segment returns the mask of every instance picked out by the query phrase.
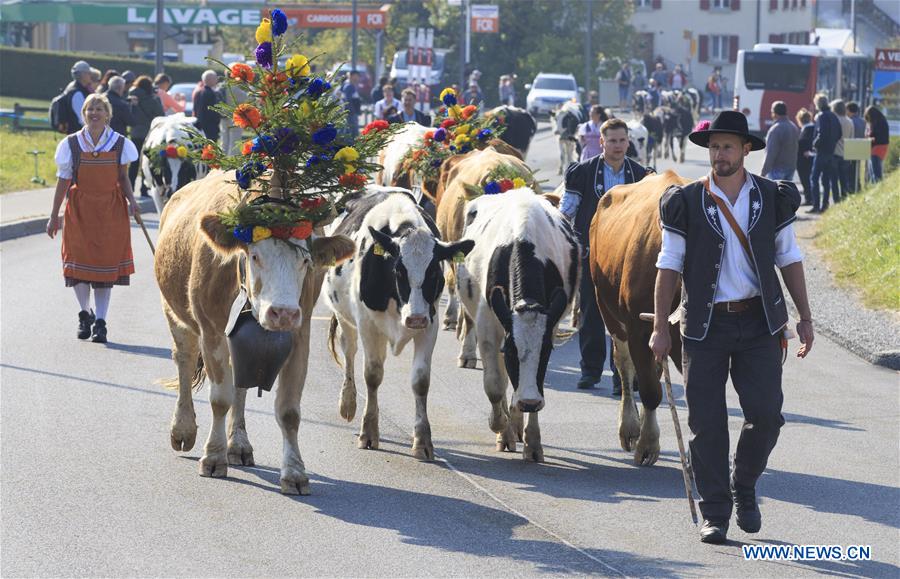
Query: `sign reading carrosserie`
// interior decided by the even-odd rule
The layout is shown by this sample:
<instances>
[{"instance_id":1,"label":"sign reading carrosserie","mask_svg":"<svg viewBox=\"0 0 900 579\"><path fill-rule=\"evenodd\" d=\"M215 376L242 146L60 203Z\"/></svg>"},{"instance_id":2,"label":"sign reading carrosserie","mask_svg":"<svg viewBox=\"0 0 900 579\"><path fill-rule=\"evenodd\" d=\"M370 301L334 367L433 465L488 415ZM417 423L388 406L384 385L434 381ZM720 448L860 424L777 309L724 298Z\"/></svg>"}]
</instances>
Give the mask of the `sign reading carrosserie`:
<instances>
[{"instance_id":1,"label":"sign reading carrosserie","mask_svg":"<svg viewBox=\"0 0 900 579\"><path fill-rule=\"evenodd\" d=\"M299 28L352 28L352 10L348 8L283 8L284 11L292 25ZM385 29L387 22L387 13L378 9L364 8L357 8L357 27L364 29Z\"/></svg>"},{"instance_id":2,"label":"sign reading carrosserie","mask_svg":"<svg viewBox=\"0 0 900 579\"><path fill-rule=\"evenodd\" d=\"M154 24L156 20L156 10L154 5L135 6L112 4L37 1L29 2L0 4L0 21L13 22L52 22L82 24L121 25L141 25ZM196 5L174 5L168 3L163 12L163 21L167 24L178 26L238 26L255 27L260 23L260 8L232 7L217 7L213 8Z\"/></svg>"},{"instance_id":3,"label":"sign reading carrosserie","mask_svg":"<svg viewBox=\"0 0 900 579\"><path fill-rule=\"evenodd\" d=\"M163 20L166 24L190 26L216 25L229 26L257 26L260 22L260 9L219 8L189 7L171 7L163 9ZM127 12L127 24L148 24L156 22L156 9L147 7L128 7Z\"/></svg>"}]
</instances>

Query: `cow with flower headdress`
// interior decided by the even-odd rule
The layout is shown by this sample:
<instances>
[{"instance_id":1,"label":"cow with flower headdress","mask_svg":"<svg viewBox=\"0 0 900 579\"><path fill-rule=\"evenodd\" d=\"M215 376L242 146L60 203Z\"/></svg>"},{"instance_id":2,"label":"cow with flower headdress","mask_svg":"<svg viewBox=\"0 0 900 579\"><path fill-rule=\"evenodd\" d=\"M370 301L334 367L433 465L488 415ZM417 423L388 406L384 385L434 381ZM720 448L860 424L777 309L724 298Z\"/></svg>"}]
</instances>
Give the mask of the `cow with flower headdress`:
<instances>
[{"instance_id":1,"label":"cow with flower headdress","mask_svg":"<svg viewBox=\"0 0 900 579\"><path fill-rule=\"evenodd\" d=\"M200 476L225 477L229 464L253 465L254 459L243 416L247 388L271 389L277 378L274 412L284 440L280 484L283 494L308 494L310 489L298 442L301 395L306 378L312 312L327 268L340 264L354 253L354 241L343 235L324 235L324 227L336 216L345 195L359 190L378 166L364 161L383 147L393 131L388 128L353 139L341 130L347 123L340 104L323 97L330 81L311 74L308 58L292 54L285 69L279 69L278 58L285 50L286 15L278 9L257 28L256 66L230 67L226 83L235 83L251 97L242 105L216 105L218 111L255 135L242 144L241 154L233 155L196 133L193 138L197 151L189 156L216 169L204 180L195 181L174 194L161 215L155 267L164 312L173 340L173 356L178 369L178 398L171 426L171 444L176 451L190 451L196 440L197 427L191 390L208 378L213 421L199 464Z\"/></svg>"},{"instance_id":2,"label":"cow with flower headdress","mask_svg":"<svg viewBox=\"0 0 900 579\"><path fill-rule=\"evenodd\" d=\"M202 178L208 170L203 163L195 163L188 157L193 145L191 138L191 131L194 127L196 118L186 116L182 113L168 116L158 117L153 120L143 146L141 162L142 178L147 185L158 213L161 213L165 204L174 192L197 178Z\"/></svg>"}]
</instances>

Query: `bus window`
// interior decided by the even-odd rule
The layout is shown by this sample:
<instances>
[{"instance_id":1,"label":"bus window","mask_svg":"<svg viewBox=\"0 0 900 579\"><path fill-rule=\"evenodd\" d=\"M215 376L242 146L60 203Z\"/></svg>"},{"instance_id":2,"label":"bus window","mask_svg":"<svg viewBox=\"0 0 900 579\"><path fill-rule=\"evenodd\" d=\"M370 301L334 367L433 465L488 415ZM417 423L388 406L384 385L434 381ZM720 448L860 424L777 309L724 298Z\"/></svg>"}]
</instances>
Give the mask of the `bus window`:
<instances>
[{"instance_id":1,"label":"bus window","mask_svg":"<svg viewBox=\"0 0 900 579\"><path fill-rule=\"evenodd\" d=\"M867 102L869 97L867 89L871 81L870 76L871 63L868 58L855 56L849 56L842 59L841 70L842 88L841 97L846 101L855 101L863 105Z\"/></svg>"},{"instance_id":2,"label":"bus window","mask_svg":"<svg viewBox=\"0 0 900 579\"><path fill-rule=\"evenodd\" d=\"M836 91L838 87L836 87L837 71L837 58L821 57L818 60L817 83L817 88L816 92L827 95L829 99L835 98Z\"/></svg>"},{"instance_id":3,"label":"bus window","mask_svg":"<svg viewBox=\"0 0 900 579\"><path fill-rule=\"evenodd\" d=\"M794 92L806 92L811 60L810 56L776 53L746 52L744 58L744 80L747 89L756 90L776 90Z\"/></svg>"}]
</instances>

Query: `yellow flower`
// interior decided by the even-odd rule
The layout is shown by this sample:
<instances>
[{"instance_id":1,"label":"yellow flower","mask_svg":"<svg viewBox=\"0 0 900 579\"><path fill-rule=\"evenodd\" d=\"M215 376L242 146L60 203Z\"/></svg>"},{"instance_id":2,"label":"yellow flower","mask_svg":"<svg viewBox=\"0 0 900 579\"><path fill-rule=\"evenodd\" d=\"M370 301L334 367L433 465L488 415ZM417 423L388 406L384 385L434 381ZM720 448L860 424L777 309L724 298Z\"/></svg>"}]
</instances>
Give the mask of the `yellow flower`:
<instances>
[{"instance_id":1,"label":"yellow flower","mask_svg":"<svg viewBox=\"0 0 900 579\"><path fill-rule=\"evenodd\" d=\"M359 154L354 148L350 147L343 147L342 149L338 150L334 157L335 160L340 161L345 163L351 163L359 159Z\"/></svg>"},{"instance_id":2,"label":"yellow flower","mask_svg":"<svg viewBox=\"0 0 900 579\"><path fill-rule=\"evenodd\" d=\"M187 156L188 152L187 148L183 145L179 145L176 150L177 152L178 157L183 159Z\"/></svg>"},{"instance_id":3,"label":"yellow flower","mask_svg":"<svg viewBox=\"0 0 900 579\"><path fill-rule=\"evenodd\" d=\"M313 108L308 101L304 101L301 103L300 108L301 116L304 118L312 114Z\"/></svg>"},{"instance_id":4,"label":"yellow flower","mask_svg":"<svg viewBox=\"0 0 900 579\"><path fill-rule=\"evenodd\" d=\"M266 227L262 226L253 226L252 237L254 243L271 237L272 233L270 229Z\"/></svg>"},{"instance_id":5,"label":"yellow flower","mask_svg":"<svg viewBox=\"0 0 900 579\"><path fill-rule=\"evenodd\" d=\"M344 169L344 174L349 174L354 173L356 169L355 165L351 164L346 164L344 165L345 171Z\"/></svg>"},{"instance_id":6,"label":"yellow flower","mask_svg":"<svg viewBox=\"0 0 900 579\"><path fill-rule=\"evenodd\" d=\"M460 105L454 105L449 107L448 111L451 117L457 120L461 119L462 111Z\"/></svg>"},{"instance_id":7,"label":"yellow flower","mask_svg":"<svg viewBox=\"0 0 900 579\"><path fill-rule=\"evenodd\" d=\"M261 44L265 42L272 42L273 37L271 23L269 19L265 17L262 21L257 28L255 34L255 38L258 44Z\"/></svg>"},{"instance_id":8,"label":"yellow flower","mask_svg":"<svg viewBox=\"0 0 900 579\"><path fill-rule=\"evenodd\" d=\"M517 177L513 179L513 184L514 188L521 188L526 186L526 183L524 179L520 177Z\"/></svg>"},{"instance_id":9,"label":"yellow flower","mask_svg":"<svg viewBox=\"0 0 900 579\"><path fill-rule=\"evenodd\" d=\"M286 61L286 72L289 76L293 77L308 76L311 71L308 58L303 55L299 54L295 54Z\"/></svg>"},{"instance_id":10,"label":"yellow flower","mask_svg":"<svg viewBox=\"0 0 900 579\"><path fill-rule=\"evenodd\" d=\"M456 135L463 134L467 135L471 132L472 128L470 125L466 124L461 124L456 127L455 133Z\"/></svg>"},{"instance_id":11,"label":"yellow flower","mask_svg":"<svg viewBox=\"0 0 900 579\"><path fill-rule=\"evenodd\" d=\"M457 135L454 141L457 146L460 146L466 143L470 140L468 136L469 135L462 134L458 135Z\"/></svg>"},{"instance_id":12,"label":"yellow flower","mask_svg":"<svg viewBox=\"0 0 900 579\"><path fill-rule=\"evenodd\" d=\"M440 94L439 100L443 101L445 96L448 94L452 94L452 95L456 96L456 92L451 88L448 87L443 90Z\"/></svg>"}]
</instances>

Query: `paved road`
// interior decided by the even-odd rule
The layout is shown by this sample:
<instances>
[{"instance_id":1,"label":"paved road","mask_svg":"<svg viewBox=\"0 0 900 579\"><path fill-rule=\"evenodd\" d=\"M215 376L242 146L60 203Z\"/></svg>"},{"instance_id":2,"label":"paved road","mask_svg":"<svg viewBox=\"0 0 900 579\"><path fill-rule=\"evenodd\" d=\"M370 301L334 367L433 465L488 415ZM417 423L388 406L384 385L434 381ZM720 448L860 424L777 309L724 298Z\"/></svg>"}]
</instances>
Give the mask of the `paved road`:
<instances>
[{"instance_id":1,"label":"paved road","mask_svg":"<svg viewBox=\"0 0 900 579\"><path fill-rule=\"evenodd\" d=\"M2 575L7 576L513 576L545 574L656 576L790 576L826 573L847 576L897 576L900 571L900 484L897 373L874 367L821 337L807 361L789 360L785 368L785 429L760 485L764 527L753 537L734 529L728 546L701 546L685 505L673 428L664 406L660 414L663 454L655 467L637 468L618 446L615 403L607 376L598 392L577 392L577 349L572 341L554 352L547 378L547 405L541 415L546 464L523 464L519 455L495 453L480 371L456 368L457 345L450 333L442 332L434 357L430 410L438 461L427 465L409 456L414 408L408 380L410 353L389 361L382 393L381 451L358 450L354 441L359 419L348 425L337 416L340 373L325 349L326 320L314 320L310 375L303 403L301 447L312 481L312 496L292 498L279 494L280 436L272 410L274 396L248 397L247 421L258 467L231 468L227 480L202 479L196 474L202 439L192 451L176 455L169 446L168 425L175 397L154 382L175 374L152 272L151 256L139 231L132 231L138 270L131 287L114 290L108 346L80 342L74 339L76 302L59 277L59 242L36 236L0 243L2 338L0 407L2 411ZM741 555L740 544L871 544L873 561L747 562ZM541 132L532 150L531 164L556 183L552 137ZM202 436L209 429L210 415L206 387L195 397ZM694 176L703 170L702 154L695 147L682 173ZM734 394L729 396L732 436L740 428L740 411ZM676 396L684 398L677 374Z\"/></svg>"}]
</instances>

